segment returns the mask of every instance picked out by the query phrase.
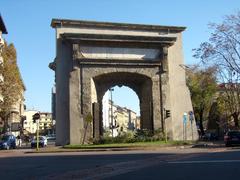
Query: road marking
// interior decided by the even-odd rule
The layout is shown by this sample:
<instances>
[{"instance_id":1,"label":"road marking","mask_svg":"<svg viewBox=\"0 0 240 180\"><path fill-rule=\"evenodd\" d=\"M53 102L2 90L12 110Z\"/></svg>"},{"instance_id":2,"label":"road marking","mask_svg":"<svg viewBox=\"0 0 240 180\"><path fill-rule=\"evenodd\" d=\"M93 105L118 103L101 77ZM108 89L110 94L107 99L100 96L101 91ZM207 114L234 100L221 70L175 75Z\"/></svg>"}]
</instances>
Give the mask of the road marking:
<instances>
[{"instance_id":1,"label":"road marking","mask_svg":"<svg viewBox=\"0 0 240 180\"><path fill-rule=\"evenodd\" d=\"M173 164L191 164L206 163L239 163L240 161L240 160L204 160L206 161L202 160L204 161L176 161L168 162L166 163Z\"/></svg>"}]
</instances>

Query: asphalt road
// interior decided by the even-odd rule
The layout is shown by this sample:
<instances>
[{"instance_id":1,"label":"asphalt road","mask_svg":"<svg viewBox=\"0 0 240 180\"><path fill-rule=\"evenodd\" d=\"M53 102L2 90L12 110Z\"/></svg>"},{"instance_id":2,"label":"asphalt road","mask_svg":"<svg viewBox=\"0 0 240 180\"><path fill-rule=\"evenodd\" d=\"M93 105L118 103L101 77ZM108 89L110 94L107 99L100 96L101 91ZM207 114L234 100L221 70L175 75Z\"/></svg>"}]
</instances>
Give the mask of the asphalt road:
<instances>
[{"instance_id":1,"label":"asphalt road","mask_svg":"<svg viewBox=\"0 0 240 180\"><path fill-rule=\"evenodd\" d=\"M150 179L179 180L201 180L214 180L239 179L240 165L240 147L232 148L226 148L222 147L220 148L164 148L153 150L129 151L114 151L92 152L76 152L54 153L44 153L40 154L34 153L24 153L29 150L24 149L5 151L0 151L0 179L54 179L58 180L65 179Z\"/></svg>"}]
</instances>

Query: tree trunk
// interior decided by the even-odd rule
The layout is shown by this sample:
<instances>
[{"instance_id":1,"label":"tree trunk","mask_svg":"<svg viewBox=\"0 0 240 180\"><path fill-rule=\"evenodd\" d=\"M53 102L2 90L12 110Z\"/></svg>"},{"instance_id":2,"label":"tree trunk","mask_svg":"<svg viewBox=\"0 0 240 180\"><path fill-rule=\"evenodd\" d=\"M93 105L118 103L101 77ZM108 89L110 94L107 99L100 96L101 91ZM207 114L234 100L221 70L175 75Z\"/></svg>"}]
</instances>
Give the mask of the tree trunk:
<instances>
[{"instance_id":1,"label":"tree trunk","mask_svg":"<svg viewBox=\"0 0 240 180\"><path fill-rule=\"evenodd\" d=\"M234 112L232 115L234 119L234 123L236 128L240 127L239 126L238 117L238 113Z\"/></svg>"},{"instance_id":2,"label":"tree trunk","mask_svg":"<svg viewBox=\"0 0 240 180\"><path fill-rule=\"evenodd\" d=\"M205 134L203 126L203 110L200 110L199 115L199 124L200 122L199 127L201 132L201 136L203 136Z\"/></svg>"}]
</instances>

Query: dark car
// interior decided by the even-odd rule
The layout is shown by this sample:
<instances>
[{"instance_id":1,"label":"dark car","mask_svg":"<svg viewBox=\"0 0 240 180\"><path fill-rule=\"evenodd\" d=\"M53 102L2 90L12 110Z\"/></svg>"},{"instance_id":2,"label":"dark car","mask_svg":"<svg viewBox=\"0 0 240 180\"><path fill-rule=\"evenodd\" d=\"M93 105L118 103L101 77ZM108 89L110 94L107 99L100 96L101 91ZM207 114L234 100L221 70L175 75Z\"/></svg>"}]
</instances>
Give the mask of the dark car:
<instances>
[{"instance_id":1,"label":"dark car","mask_svg":"<svg viewBox=\"0 0 240 180\"><path fill-rule=\"evenodd\" d=\"M7 150L12 148L15 149L16 147L16 139L14 135L4 135L1 140L0 143L0 149L7 149Z\"/></svg>"},{"instance_id":2,"label":"dark car","mask_svg":"<svg viewBox=\"0 0 240 180\"><path fill-rule=\"evenodd\" d=\"M229 131L229 133L228 131L224 137L224 141L226 146L230 146L236 144L234 145L239 144L240 146L240 131Z\"/></svg>"},{"instance_id":3,"label":"dark car","mask_svg":"<svg viewBox=\"0 0 240 180\"><path fill-rule=\"evenodd\" d=\"M203 141L204 140L211 141L218 140L218 136L214 133L210 132L208 132L206 133L202 136Z\"/></svg>"}]
</instances>

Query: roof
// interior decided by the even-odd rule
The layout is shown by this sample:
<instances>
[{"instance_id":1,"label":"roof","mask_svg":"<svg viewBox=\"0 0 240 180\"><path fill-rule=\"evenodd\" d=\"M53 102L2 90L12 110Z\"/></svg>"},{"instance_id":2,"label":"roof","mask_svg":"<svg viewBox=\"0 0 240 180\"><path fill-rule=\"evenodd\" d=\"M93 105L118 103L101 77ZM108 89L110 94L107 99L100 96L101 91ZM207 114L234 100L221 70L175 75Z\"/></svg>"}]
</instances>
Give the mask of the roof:
<instances>
[{"instance_id":1,"label":"roof","mask_svg":"<svg viewBox=\"0 0 240 180\"><path fill-rule=\"evenodd\" d=\"M3 34L7 34L8 33L3 20L1 14L0 15L0 30L1 30Z\"/></svg>"},{"instance_id":2,"label":"roof","mask_svg":"<svg viewBox=\"0 0 240 180\"><path fill-rule=\"evenodd\" d=\"M137 24L119 23L104 22L88 21L77 20L61 19L52 19L51 25L53 28L62 27L88 27L101 28L114 29L133 30L155 31L166 31L170 33L175 33L184 31L186 28L187 27L173 26L169 26L151 25Z\"/></svg>"}]
</instances>

